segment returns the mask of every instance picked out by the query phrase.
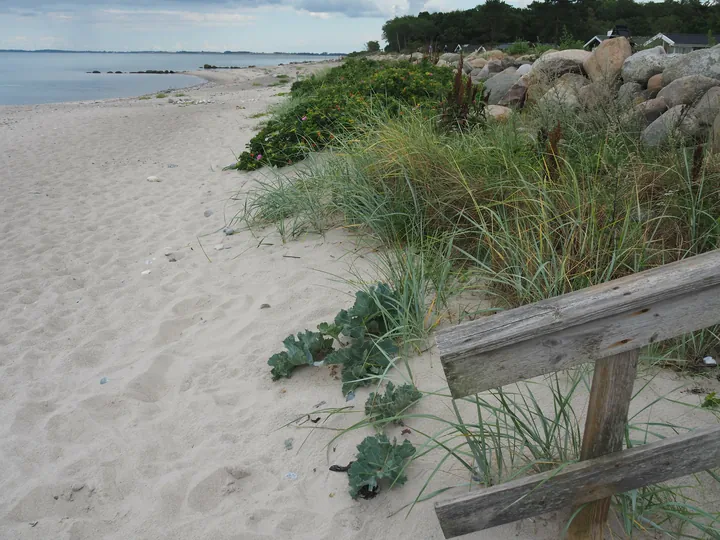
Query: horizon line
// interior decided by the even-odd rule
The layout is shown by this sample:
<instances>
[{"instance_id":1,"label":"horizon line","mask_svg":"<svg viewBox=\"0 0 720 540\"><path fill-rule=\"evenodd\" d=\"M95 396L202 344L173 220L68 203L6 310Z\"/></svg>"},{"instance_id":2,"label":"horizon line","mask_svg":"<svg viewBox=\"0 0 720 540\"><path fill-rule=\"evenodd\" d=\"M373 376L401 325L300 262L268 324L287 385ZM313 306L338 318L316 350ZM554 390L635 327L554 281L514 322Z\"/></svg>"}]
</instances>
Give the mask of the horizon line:
<instances>
[{"instance_id":1,"label":"horizon line","mask_svg":"<svg viewBox=\"0 0 720 540\"><path fill-rule=\"evenodd\" d=\"M241 54L264 55L293 55L316 56L344 56L348 53L332 52L324 52L320 53L314 52L286 52L282 51L268 52L257 52L240 50L236 51L231 50L223 51L208 51L180 50L176 51L160 50L139 50L129 51L107 50L78 50L56 49L35 49L31 50L25 49L0 49L0 52L39 53L47 52L60 53L82 53L105 54L217 54L221 55L226 54Z\"/></svg>"}]
</instances>

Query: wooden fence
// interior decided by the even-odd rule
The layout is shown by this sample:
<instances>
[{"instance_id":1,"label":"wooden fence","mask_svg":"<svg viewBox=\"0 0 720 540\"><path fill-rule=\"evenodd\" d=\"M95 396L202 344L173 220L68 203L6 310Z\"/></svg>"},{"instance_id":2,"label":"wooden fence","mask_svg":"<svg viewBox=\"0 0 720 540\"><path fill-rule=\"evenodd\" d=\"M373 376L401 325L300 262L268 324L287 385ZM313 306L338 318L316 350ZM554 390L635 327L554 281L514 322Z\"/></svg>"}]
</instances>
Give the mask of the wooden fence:
<instances>
[{"instance_id":1,"label":"wooden fence","mask_svg":"<svg viewBox=\"0 0 720 540\"><path fill-rule=\"evenodd\" d=\"M612 495L720 466L720 425L621 452L640 348L720 323L720 250L499 314L483 320L461 325L438 334L437 343L452 396L458 398L594 361L595 367L579 464L524 478L467 494L457 499L436 504L436 512L447 539L571 506L577 509L567 536L572 539L603 539Z\"/></svg>"}]
</instances>

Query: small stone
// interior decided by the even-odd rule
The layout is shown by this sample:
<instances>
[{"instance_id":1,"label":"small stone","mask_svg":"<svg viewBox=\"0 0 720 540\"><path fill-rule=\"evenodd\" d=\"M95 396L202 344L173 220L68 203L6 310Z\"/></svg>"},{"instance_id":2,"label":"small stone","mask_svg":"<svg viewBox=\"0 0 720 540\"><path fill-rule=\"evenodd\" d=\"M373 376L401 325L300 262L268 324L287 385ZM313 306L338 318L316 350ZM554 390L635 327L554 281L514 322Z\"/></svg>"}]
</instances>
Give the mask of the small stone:
<instances>
[{"instance_id":1,"label":"small stone","mask_svg":"<svg viewBox=\"0 0 720 540\"><path fill-rule=\"evenodd\" d=\"M173 263L177 262L177 258L173 255L169 255L171 256L168 256L168 262Z\"/></svg>"},{"instance_id":2,"label":"small stone","mask_svg":"<svg viewBox=\"0 0 720 540\"><path fill-rule=\"evenodd\" d=\"M217 251L221 251L225 249L225 246L222 244L218 244L220 245L217 245L213 248Z\"/></svg>"},{"instance_id":3,"label":"small stone","mask_svg":"<svg viewBox=\"0 0 720 540\"><path fill-rule=\"evenodd\" d=\"M34 527L38 525L39 521L35 520L37 521L30 522L29 525L32 527Z\"/></svg>"},{"instance_id":4,"label":"small stone","mask_svg":"<svg viewBox=\"0 0 720 540\"><path fill-rule=\"evenodd\" d=\"M156 176L149 176L147 179L148 182L153 182L157 183L162 182L162 179Z\"/></svg>"},{"instance_id":5,"label":"small stone","mask_svg":"<svg viewBox=\"0 0 720 540\"><path fill-rule=\"evenodd\" d=\"M268 309L272 308L270 304L262 304L260 307L261 310Z\"/></svg>"},{"instance_id":6,"label":"small stone","mask_svg":"<svg viewBox=\"0 0 720 540\"><path fill-rule=\"evenodd\" d=\"M292 472L289 472L285 474L285 478L289 480L296 480L298 479L298 475L296 473Z\"/></svg>"},{"instance_id":7,"label":"small stone","mask_svg":"<svg viewBox=\"0 0 720 540\"><path fill-rule=\"evenodd\" d=\"M141 275L146 276L150 274L151 274L151 270L146 270L142 272L141 271Z\"/></svg>"},{"instance_id":8,"label":"small stone","mask_svg":"<svg viewBox=\"0 0 720 540\"><path fill-rule=\"evenodd\" d=\"M236 232L234 228L228 227L223 229L223 233L227 236L231 236L235 234L236 234Z\"/></svg>"},{"instance_id":9,"label":"small stone","mask_svg":"<svg viewBox=\"0 0 720 540\"><path fill-rule=\"evenodd\" d=\"M207 218L211 217L214 213L211 209L207 209L206 211L205 209L204 216Z\"/></svg>"},{"instance_id":10,"label":"small stone","mask_svg":"<svg viewBox=\"0 0 720 540\"><path fill-rule=\"evenodd\" d=\"M167 167L172 169L173 168L178 168L178 165L174 164L168 164Z\"/></svg>"},{"instance_id":11,"label":"small stone","mask_svg":"<svg viewBox=\"0 0 720 540\"><path fill-rule=\"evenodd\" d=\"M293 449L294 438L289 438L284 441L284 443L285 449L288 451Z\"/></svg>"},{"instance_id":12,"label":"small stone","mask_svg":"<svg viewBox=\"0 0 720 540\"><path fill-rule=\"evenodd\" d=\"M103 385L104 385L108 383L108 379L107 377L103 377L102 379L101 377L100 384ZM73 491L80 491L78 490L74 490L73 488ZM80 489L82 489L81 487Z\"/></svg>"},{"instance_id":13,"label":"small stone","mask_svg":"<svg viewBox=\"0 0 720 540\"><path fill-rule=\"evenodd\" d=\"M85 488L85 484L79 483L75 483L77 484L73 484L71 488L73 492L78 492L84 489Z\"/></svg>"},{"instance_id":14,"label":"small stone","mask_svg":"<svg viewBox=\"0 0 720 540\"><path fill-rule=\"evenodd\" d=\"M176 99L172 98L169 98L168 101L169 104L174 104L176 103Z\"/></svg>"}]
</instances>

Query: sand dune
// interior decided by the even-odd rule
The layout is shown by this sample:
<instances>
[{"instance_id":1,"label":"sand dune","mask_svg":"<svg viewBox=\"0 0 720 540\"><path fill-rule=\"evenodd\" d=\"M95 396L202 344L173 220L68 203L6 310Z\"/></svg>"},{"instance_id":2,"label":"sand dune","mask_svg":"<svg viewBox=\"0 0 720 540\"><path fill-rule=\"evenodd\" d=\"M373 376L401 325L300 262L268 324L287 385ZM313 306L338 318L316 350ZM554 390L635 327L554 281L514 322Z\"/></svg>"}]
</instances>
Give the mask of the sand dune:
<instances>
[{"instance_id":1,"label":"sand dune","mask_svg":"<svg viewBox=\"0 0 720 540\"><path fill-rule=\"evenodd\" d=\"M229 197L245 190L252 177L221 171L243 147L258 122L249 118L277 100L277 88L254 88L252 81L269 76L262 70L215 74L213 83L190 92L192 99L210 100L209 104L181 106L155 99L0 108L0 539L348 539L442 538L430 502L405 519L405 512L387 517L412 500L431 467L414 469L407 487L365 502L353 502L347 494L347 478L328 471L328 464L349 462L363 433L326 447L334 432L301 430L277 429L325 400L328 407L345 405L338 383L324 370L306 370L285 383L271 383L266 362L287 335L326 320L351 302L351 289L317 270L344 276L353 240L340 231L287 244L270 232L260 248L258 238L246 232L226 238L220 231L237 209ZM553 538L558 533L552 521L540 519L472 535L474 539ZM442 385L442 369L430 352L416 361L419 382L436 388ZM294 439L294 450L285 450L286 439ZM286 66L277 71L294 74L296 67ZM339 418L326 427L342 426Z\"/></svg>"}]
</instances>

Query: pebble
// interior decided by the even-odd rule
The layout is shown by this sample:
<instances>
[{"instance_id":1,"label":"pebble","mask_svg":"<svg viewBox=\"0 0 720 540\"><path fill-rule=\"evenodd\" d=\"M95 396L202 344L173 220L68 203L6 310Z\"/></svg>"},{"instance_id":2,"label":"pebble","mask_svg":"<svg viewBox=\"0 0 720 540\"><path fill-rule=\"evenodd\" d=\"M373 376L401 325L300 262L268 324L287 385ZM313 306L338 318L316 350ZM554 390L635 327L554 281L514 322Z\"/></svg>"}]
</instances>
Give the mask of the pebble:
<instances>
[{"instance_id":1,"label":"pebble","mask_svg":"<svg viewBox=\"0 0 720 540\"><path fill-rule=\"evenodd\" d=\"M156 183L162 182L162 179L156 176L149 176L147 179L148 182L158 182Z\"/></svg>"},{"instance_id":2,"label":"pebble","mask_svg":"<svg viewBox=\"0 0 720 540\"><path fill-rule=\"evenodd\" d=\"M298 475L296 473L292 472L289 472L285 474L285 478L289 480L296 480L298 479Z\"/></svg>"},{"instance_id":3,"label":"pebble","mask_svg":"<svg viewBox=\"0 0 720 540\"><path fill-rule=\"evenodd\" d=\"M285 448L287 451L292 450L293 446L294 440L293 438L289 438L285 440L284 443Z\"/></svg>"},{"instance_id":4,"label":"pebble","mask_svg":"<svg viewBox=\"0 0 720 540\"><path fill-rule=\"evenodd\" d=\"M206 211L205 209L204 216L207 218L211 217L214 213L211 209L207 209Z\"/></svg>"},{"instance_id":5,"label":"pebble","mask_svg":"<svg viewBox=\"0 0 720 540\"><path fill-rule=\"evenodd\" d=\"M174 164L168 164L167 167L170 168L178 168L178 165Z\"/></svg>"},{"instance_id":6,"label":"pebble","mask_svg":"<svg viewBox=\"0 0 720 540\"><path fill-rule=\"evenodd\" d=\"M272 308L270 304L262 304L260 307L261 310L268 309Z\"/></svg>"},{"instance_id":7,"label":"pebble","mask_svg":"<svg viewBox=\"0 0 720 540\"><path fill-rule=\"evenodd\" d=\"M235 234L236 232L234 228L228 227L223 229L223 233L227 236L231 236Z\"/></svg>"},{"instance_id":8,"label":"pebble","mask_svg":"<svg viewBox=\"0 0 720 540\"><path fill-rule=\"evenodd\" d=\"M142 272L141 271L141 275L145 276L151 274L152 271L150 270L146 270Z\"/></svg>"},{"instance_id":9,"label":"pebble","mask_svg":"<svg viewBox=\"0 0 720 540\"><path fill-rule=\"evenodd\" d=\"M356 397L354 392L352 391L348 393L346 397L346 402L348 402L354 400L355 398Z\"/></svg>"},{"instance_id":10,"label":"pebble","mask_svg":"<svg viewBox=\"0 0 720 540\"><path fill-rule=\"evenodd\" d=\"M222 244L218 245L217 245L213 248L217 251L221 251L225 249L225 246Z\"/></svg>"},{"instance_id":11,"label":"pebble","mask_svg":"<svg viewBox=\"0 0 720 540\"><path fill-rule=\"evenodd\" d=\"M108 379L107 377L103 377L102 379L101 377L100 384L103 385L104 385L108 383Z\"/></svg>"}]
</instances>

